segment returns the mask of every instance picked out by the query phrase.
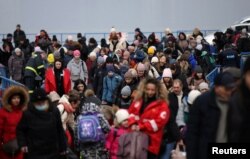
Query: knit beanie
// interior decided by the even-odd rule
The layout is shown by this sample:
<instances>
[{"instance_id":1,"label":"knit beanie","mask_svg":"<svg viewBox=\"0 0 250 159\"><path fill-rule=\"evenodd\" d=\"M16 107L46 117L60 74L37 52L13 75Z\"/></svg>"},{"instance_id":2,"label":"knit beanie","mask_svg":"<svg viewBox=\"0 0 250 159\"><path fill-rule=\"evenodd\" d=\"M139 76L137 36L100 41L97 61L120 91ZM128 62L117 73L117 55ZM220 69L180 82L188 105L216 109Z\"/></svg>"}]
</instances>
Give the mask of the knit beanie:
<instances>
[{"instance_id":1,"label":"knit beanie","mask_svg":"<svg viewBox=\"0 0 250 159\"><path fill-rule=\"evenodd\" d=\"M131 71L127 71L124 76L124 78L133 78L133 75Z\"/></svg>"},{"instance_id":2,"label":"knit beanie","mask_svg":"<svg viewBox=\"0 0 250 159\"><path fill-rule=\"evenodd\" d=\"M210 90L209 89L208 83L204 82L203 82L199 84L198 88L200 91L204 89Z\"/></svg>"},{"instance_id":3,"label":"knit beanie","mask_svg":"<svg viewBox=\"0 0 250 159\"><path fill-rule=\"evenodd\" d=\"M155 56L151 59L151 63L158 63L159 61L159 59Z\"/></svg>"},{"instance_id":4,"label":"knit beanie","mask_svg":"<svg viewBox=\"0 0 250 159\"><path fill-rule=\"evenodd\" d=\"M197 65L195 68L195 72L198 73L203 73L203 71L201 67L202 66Z\"/></svg>"},{"instance_id":5,"label":"knit beanie","mask_svg":"<svg viewBox=\"0 0 250 159\"><path fill-rule=\"evenodd\" d=\"M50 53L47 58L48 63L50 63L50 64L54 63L55 60L54 55L53 53Z\"/></svg>"},{"instance_id":6,"label":"knit beanie","mask_svg":"<svg viewBox=\"0 0 250 159\"><path fill-rule=\"evenodd\" d=\"M201 93L201 92L197 90L193 90L189 92L187 101L189 105L190 103L192 105L197 97L202 94Z\"/></svg>"},{"instance_id":7,"label":"knit beanie","mask_svg":"<svg viewBox=\"0 0 250 159\"><path fill-rule=\"evenodd\" d=\"M150 46L148 49L148 54L152 56L155 54L156 48L154 46Z\"/></svg>"},{"instance_id":8,"label":"knit beanie","mask_svg":"<svg viewBox=\"0 0 250 159\"><path fill-rule=\"evenodd\" d=\"M113 65L107 65L106 68L107 72L115 72L115 69Z\"/></svg>"},{"instance_id":9,"label":"knit beanie","mask_svg":"<svg viewBox=\"0 0 250 159\"><path fill-rule=\"evenodd\" d=\"M122 124L121 123L129 118L129 114L127 110L125 109L120 109L116 112L115 116L117 120L118 124Z\"/></svg>"},{"instance_id":10,"label":"knit beanie","mask_svg":"<svg viewBox=\"0 0 250 159\"><path fill-rule=\"evenodd\" d=\"M167 77L172 78L172 73L170 68L165 68L163 72L162 78L163 78Z\"/></svg>"},{"instance_id":11,"label":"knit beanie","mask_svg":"<svg viewBox=\"0 0 250 159\"><path fill-rule=\"evenodd\" d=\"M131 94L131 90L129 86L124 86L126 87L123 87L121 91L121 95L126 96L130 96Z\"/></svg>"},{"instance_id":12,"label":"knit beanie","mask_svg":"<svg viewBox=\"0 0 250 159\"><path fill-rule=\"evenodd\" d=\"M16 48L14 52L17 53L17 52L21 52L21 49L20 48Z\"/></svg>"},{"instance_id":13,"label":"knit beanie","mask_svg":"<svg viewBox=\"0 0 250 159\"><path fill-rule=\"evenodd\" d=\"M96 51L95 53L94 51L90 53L89 56L90 57L96 57Z\"/></svg>"}]
</instances>

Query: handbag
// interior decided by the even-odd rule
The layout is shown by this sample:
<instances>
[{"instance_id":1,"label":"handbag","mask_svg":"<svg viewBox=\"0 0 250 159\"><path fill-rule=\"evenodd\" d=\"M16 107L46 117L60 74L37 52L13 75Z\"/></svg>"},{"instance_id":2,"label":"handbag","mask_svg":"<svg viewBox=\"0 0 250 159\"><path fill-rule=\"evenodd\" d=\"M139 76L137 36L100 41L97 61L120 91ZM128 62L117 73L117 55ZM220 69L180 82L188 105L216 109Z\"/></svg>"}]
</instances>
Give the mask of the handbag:
<instances>
[{"instance_id":1,"label":"handbag","mask_svg":"<svg viewBox=\"0 0 250 159\"><path fill-rule=\"evenodd\" d=\"M19 151L20 153L20 149L17 143L17 139L16 138L12 140L11 140L6 143L5 142L2 146L3 151L7 154L13 156L17 154Z\"/></svg>"}]
</instances>

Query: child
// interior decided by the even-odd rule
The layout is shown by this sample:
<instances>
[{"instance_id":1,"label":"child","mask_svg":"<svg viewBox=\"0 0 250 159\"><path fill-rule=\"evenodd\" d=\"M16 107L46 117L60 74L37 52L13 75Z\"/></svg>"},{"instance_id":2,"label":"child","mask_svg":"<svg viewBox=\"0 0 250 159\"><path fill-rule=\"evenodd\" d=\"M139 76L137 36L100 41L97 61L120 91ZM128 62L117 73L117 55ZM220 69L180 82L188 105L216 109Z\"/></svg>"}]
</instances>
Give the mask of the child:
<instances>
[{"instance_id":1,"label":"child","mask_svg":"<svg viewBox=\"0 0 250 159\"><path fill-rule=\"evenodd\" d=\"M121 109L116 112L114 122L114 126L111 130L107 136L106 141L106 148L109 152L110 156L110 159L117 159L117 154L119 147L119 137L124 134L128 132L128 123L127 119L129 118L129 114L127 110L123 109Z\"/></svg>"},{"instance_id":2,"label":"child","mask_svg":"<svg viewBox=\"0 0 250 159\"><path fill-rule=\"evenodd\" d=\"M78 116L77 121L75 128L75 144L76 150L80 153L80 157L89 159L103 158L107 158L107 153L105 149L105 137L103 136L109 132L110 128L108 123L103 114L100 113L100 109L99 106L94 103L89 102L89 103L85 102L83 108L82 106L82 111L81 115Z\"/></svg>"},{"instance_id":3,"label":"child","mask_svg":"<svg viewBox=\"0 0 250 159\"><path fill-rule=\"evenodd\" d=\"M103 82L103 91L102 100L102 104L113 105L114 103L113 93L115 90L120 84L120 83L122 80L121 76L119 76L119 75L115 73L115 69L113 65L107 65L106 67L108 75L104 77Z\"/></svg>"},{"instance_id":4,"label":"child","mask_svg":"<svg viewBox=\"0 0 250 159\"><path fill-rule=\"evenodd\" d=\"M121 91L120 94L121 94L119 98L118 97L116 105L120 107L118 108L127 109L128 109L132 101L131 97L131 93L132 93L130 88L127 84L127 86L124 86Z\"/></svg>"}]
</instances>

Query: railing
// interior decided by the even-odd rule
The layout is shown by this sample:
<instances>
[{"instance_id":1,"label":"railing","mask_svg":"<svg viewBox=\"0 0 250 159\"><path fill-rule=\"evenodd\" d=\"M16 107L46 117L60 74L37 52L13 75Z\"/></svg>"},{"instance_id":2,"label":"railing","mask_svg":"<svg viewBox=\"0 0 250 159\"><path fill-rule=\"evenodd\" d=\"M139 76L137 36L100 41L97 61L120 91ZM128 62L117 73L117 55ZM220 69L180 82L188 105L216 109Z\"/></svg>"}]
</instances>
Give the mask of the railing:
<instances>
[{"instance_id":1,"label":"railing","mask_svg":"<svg viewBox=\"0 0 250 159\"><path fill-rule=\"evenodd\" d=\"M13 85L16 85L26 87L24 85L13 80L10 80L10 79L3 76L0 76L0 108L1 106L2 96L5 89Z\"/></svg>"},{"instance_id":2,"label":"railing","mask_svg":"<svg viewBox=\"0 0 250 159\"><path fill-rule=\"evenodd\" d=\"M107 39L108 39L110 33L104 32L102 33L84 33L84 36L88 39L92 37L96 39L99 42L102 38ZM50 38L51 37L54 35L56 35L58 40L62 43L64 43L67 38L68 35L72 35L74 39L77 39L77 33L49 33ZM133 42L134 38L134 32L127 32L127 40L129 43ZM180 32L183 32L187 34L192 34L193 31L191 30L179 30L172 33L177 37ZM27 39L31 40L30 41L30 42L35 41L35 38L37 34L33 33L30 33L26 34ZM208 35L208 34L216 32L218 30L201 30L204 36ZM154 32L156 36L159 40L165 35L164 32ZM0 39L6 38L7 34L0 34ZM143 32L145 35L146 36L148 37L152 32ZM0 41L0 44L2 44L2 41Z\"/></svg>"},{"instance_id":3,"label":"railing","mask_svg":"<svg viewBox=\"0 0 250 159\"><path fill-rule=\"evenodd\" d=\"M221 66L219 65L217 66L216 67L216 68L212 70L208 75L207 73L206 80L208 81L210 88L213 87L215 78L220 72L221 70Z\"/></svg>"},{"instance_id":4,"label":"railing","mask_svg":"<svg viewBox=\"0 0 250 159\"><path fill-rule=\"evenodd\" d=\"M240 55L241 56L240 59L240 66L242 72L244 65L247 58L250 57L250 52L241 52Z\"/></svg>"}]
</instances>

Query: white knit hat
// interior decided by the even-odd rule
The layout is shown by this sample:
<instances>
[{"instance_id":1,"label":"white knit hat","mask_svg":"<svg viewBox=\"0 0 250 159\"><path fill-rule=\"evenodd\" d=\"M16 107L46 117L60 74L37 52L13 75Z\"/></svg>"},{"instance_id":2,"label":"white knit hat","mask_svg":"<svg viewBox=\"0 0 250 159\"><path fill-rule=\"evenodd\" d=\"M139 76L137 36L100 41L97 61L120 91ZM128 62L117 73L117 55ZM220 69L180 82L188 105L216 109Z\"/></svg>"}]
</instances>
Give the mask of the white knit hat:
<instances>
[{"instance_id":1,"label":"white knit hat","mask_svg":"<svg viewBox=\"0 0 250 159\"><path fill-rule=\"evenodd\" d=\"M201 92L197 90L193 90L189 92L187 102L192 105L197 97L202 94L201 93Z\"/></svg>"},{"instance_id":2,"label":"white knit hat","mask_svg":"<svg viewBox=\"0 0 250 159\"><path fill-rule=\"evenodd\" d=\"M68 35L67 40L69 41L73 41L73 36L72 35Z\"/></svg>"},{"instance_id":3,"label":"white knit hat","mask_svg":"<svg viewBox=\"0 0 250 159\"><path fill-rule=\"evenodd\" d=\"M116 32L116 30L113 26L110 30L110 32Z\"/></svg>"},{"instance_id":4,"label":"white knit hat","mask_svg":"<svg viewBox=\"0 0 250 159\"><path fill-rule=\"evenodd\" d=\"M96 52L92 51L89 55L89 57L97 57Z\"/></svg>"},{"instance_id":5,"label":"white knit hat","mask_svg":"<svg viewBox=\"0 0 250 159\"><path fill-rule=\"evenodd\" d=\"M121 123L129 118L129 114L127 110L125 109L120 109L116 112L115 116L117 120L118 124L122 124Z\"/></svg>"},{"instance_id":6,"label":"white knit hat","mask_svg":"<svg viewBox=\"0 0 250 159\"><path fill-rule=\"evenodd\" d=\"M167 77L172 78L172 73L170 68L165 68L163 72L162 77L163 78Z\"/></svg>"},{"instance_id":7,"label":"white knit hat","mask_svg":"<svg viewBox=\"0 0 250 159\"><path fill-rule=\"evenodd\" d=\"M15 50L15 54L17 52L21 52L21 49L20 48L16 48Z\"/></svg>"},{"instance_id":8,"label":"white knit hat","mask_svg":"<svg viewBox=\"0 0 250 159\"><path fill-rule=\"evenodd\" d=\"M37 46L34 48L34 52L40 53L41 52L45 52L38 46Z\"/></svg>"},{"instance_id":9,"label":"white knit hat","mask_svg":"<svg viewBox=\"0 0 250 159\"><path fill-rule=\"evenodd\" d=\"M204 89L210 90L209 89L208 83L204 82L203 82L201 83L200 83L198 87L200 91Z\"/></svg>"},{"instance_id":10,"label":"white knit hat","mask_svg":"<svg viewBox=\"0 0 250 159\"><path fill-rule=\"evenodd\" d=\"M158 63L159 61L159 59L155 56L151 59L151 63Z\"/></svg>"}]
</instances>

